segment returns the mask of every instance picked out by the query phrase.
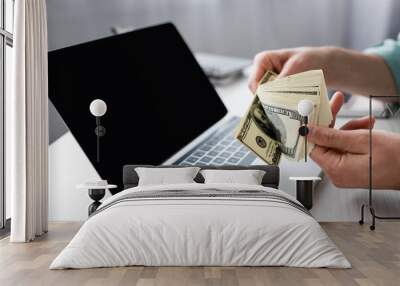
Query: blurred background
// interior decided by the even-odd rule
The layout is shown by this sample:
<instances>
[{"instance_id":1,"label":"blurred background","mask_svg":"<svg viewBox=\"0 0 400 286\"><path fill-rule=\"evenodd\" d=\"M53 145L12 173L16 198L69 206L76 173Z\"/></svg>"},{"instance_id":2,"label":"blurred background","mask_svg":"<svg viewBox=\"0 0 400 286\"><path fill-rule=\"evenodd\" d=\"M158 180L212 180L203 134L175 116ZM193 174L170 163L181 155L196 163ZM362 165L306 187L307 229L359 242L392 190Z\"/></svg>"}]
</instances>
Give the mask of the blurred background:
<instances>
[{"instance_id":1,"label":"blurred background","mask_svg":"<svg viewBox=\"0 0 400 286\"><path fill-rule=\"evenodd\" d=\"M197 51L252 58L256 52L267 49L302 46L335 45L358 49L362 49L378 43L388 37L396 37L400 27L400 1L395 0L230 0L64 0L47 0L48 18L49 48L51 50L111 35L111 28L115 27L125 30L129 30L168 21L174 22L193 51ZM160 52L162 52L162 43L160 43Z\"/></svg>"},{"instance_id":2,"label":"blurred background","mask_svg":"<svg viewBox=\"0 0 400 286\"><path fill-rule=\"evenodd\" d=\"M400 1L395 0L228 0L58 0L48 0L47 4L48 16L48 31L49 51L112 35L113 31L124 32L164 22L173 22L183 36L192 51L252 59L255 54L263 50L302 46L334 45L361 50L379 43L386 38L396 38L400 30ZM50 102L49 114L50 120L50 144L69 131ZM158 44L162 53L162 43Z\"/></svg>"},{"instance_id":3,"label":"blurred background","mask_svg":"<svg viewBox=\"0 0 400 286\"><path fill-rule=\"evenodd\" d=\"M361 50L379 43L386 38L396 38L400 28L400 0L195 0L47 0L49 51L109 36L116 32L124 32L165 22L173 22L193 52L214 54L251 59L257 53L263 50L302 46L334 45ZM49 169L50 173L49 214L50 220L84 220L87 215L86 208L91 201L85 192L75 191L75 185L85 181L89 178L97 178L97 173L53 106L50 103L49 114L50 136ZM353 221L359 218L359 206L364 200L365 191L344 192L336 189L329 181L325 192L319 192L316 200L325 201L314 208L323 221L331 219L328 214L337 213L336 220ZM239 90L234 83L224 87L225 100L243 109L247 106L239 104L251 97L243 98L250 93L242 77ZM287 170L281 172L281 188L294 192L294 183L288 180L289 174ZM389 196L382 196L380 208L390 210L386 202L399 200ZM163 54L163 43L154 39L148 45L159 44L159 52ZM349 109L361 106L359 103L347 104ZM180 74L171 67L178 81ZM368 100L366 100L364 114L368 111ZM111 53L103 57L113 57ZM310 173L315 169L309 166ZM292 171L297 174L295 167Z\"/></svg>"}]
</instances>

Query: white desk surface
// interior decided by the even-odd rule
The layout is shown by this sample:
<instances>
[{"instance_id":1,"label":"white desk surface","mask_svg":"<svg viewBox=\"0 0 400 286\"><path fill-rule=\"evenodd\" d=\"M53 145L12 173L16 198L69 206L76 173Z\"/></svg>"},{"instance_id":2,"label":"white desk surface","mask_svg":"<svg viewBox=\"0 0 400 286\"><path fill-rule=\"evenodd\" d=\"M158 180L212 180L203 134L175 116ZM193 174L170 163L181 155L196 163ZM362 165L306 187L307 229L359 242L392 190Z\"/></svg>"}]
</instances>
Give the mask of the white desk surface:
<instances>
[{"instance_id":1,"label":"white desk surface","mask_svg":"<svg viewBox=\"0 0 400 286\"><path fill-rule=\"evenodd\" d=\"M361 204L367 201L367 190L363 189L340 189L334 186L321 170L318 165L311 160L307 163L301 162L294 162L282 159L280 165L280 189L292 195L295 195L295 184L288 178L293 177L321 177L323 180L315 182L314 188L318 189L314 196L314 205L311 212L318 221L359 221L360 209ZM222 100L232 115L242 116L251 102L253 96L248 88L247 79L247 74L244 77L230 84L222 86L215 86ZM377 212L381 215L389 216L400 215L400 192L396 191L380 191L374 194L374 202ZM380 129L392 130L393 122L387 119L377 119L375 126ZM336 126L340 127L352 117L339 117L336 121ZM266 164L258 159L256 164Z\"/></svg>"},{"instance_id":2,"label":"white desk surface","mask_svg":"<svg viewBox=\"0 0 400 286\"><path fill-rule=\"evenodd\" d=\"M104 185L105 186L94 185L80 184L76 186L78 190L79 189L83 189L87 190L92 189L90 190L101 189L108 189L117 188L117 185L112 184Z\"/></svg>"},{"instance_id":3,"label":"white desk surface","mask_svg":"<svg viewBox=\"0 0 400 286\"><path fill-rule=\"evenodd\" d=\"M322 179L319 177L289 177L290 180L297 181L319 181Z\"/></svg>"}]
</instances>

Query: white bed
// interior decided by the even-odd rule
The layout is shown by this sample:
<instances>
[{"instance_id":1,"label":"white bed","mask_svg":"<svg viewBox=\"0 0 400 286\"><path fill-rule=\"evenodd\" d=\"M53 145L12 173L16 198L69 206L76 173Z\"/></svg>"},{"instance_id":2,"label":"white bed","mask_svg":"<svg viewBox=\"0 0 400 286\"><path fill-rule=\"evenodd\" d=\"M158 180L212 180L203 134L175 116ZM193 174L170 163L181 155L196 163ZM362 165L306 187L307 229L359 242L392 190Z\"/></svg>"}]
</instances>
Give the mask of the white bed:
<instances>
[{"instance_id":1,"label":"white bed","mask_svg":"<svg viewBox=\"0 0 400 286\"><path fill-rule=\"evenodd\" d=\"M87 220L73 239L51 264L50 269L105 267L136 265L157 266L279 266L348 268L352 266L315 220L305 211L300 209L296 200L282 191L264 186L229 184L204 184L192 183L168 185L133 187L123 191L106 200L99 209L97 213ZM268 193L268 200L262 197L252 197L252 191L239 197L235 195L223 197L215 196L194 196L177 194L171 197L144 197L125 199L149 191L153 193L177 190L182 193L233 192L250 190Z\"/></svg>"}]
</instances>

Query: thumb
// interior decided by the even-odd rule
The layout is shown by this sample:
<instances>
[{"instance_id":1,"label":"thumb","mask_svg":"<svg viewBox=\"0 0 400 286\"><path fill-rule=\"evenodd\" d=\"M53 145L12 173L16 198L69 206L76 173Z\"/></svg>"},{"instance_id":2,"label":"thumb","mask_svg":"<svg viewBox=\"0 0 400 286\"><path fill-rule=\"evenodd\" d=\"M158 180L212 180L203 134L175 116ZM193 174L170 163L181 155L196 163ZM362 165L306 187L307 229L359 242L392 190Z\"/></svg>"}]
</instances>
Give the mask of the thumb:
<instances>
[{"instance_id":1,"label":"thumb","mask_svg":"<svg viewBox=\"0 0 400 286\"><path fill-rule=\"evenodd\" d=\"M362 154L368 153L369 140L368 131L366 130L341 130L325 127L309 126L309 132L307 137L309 141L317 145L324 147L331 148L344 152L348 152Z\"/></svg>"}]
</instances>

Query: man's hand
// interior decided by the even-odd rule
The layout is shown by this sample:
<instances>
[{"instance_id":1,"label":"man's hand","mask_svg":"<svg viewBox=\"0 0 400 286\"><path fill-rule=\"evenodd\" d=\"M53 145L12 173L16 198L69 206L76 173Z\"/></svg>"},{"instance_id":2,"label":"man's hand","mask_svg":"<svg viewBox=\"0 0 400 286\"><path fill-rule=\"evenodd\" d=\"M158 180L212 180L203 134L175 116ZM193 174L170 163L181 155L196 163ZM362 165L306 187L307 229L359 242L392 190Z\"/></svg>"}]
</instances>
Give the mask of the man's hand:
<instances>
[{"instance_id":1,"label":"man's hand","mask_svg":"<svg viewBox=\"0 0 400 286\"><path fill-rule=\"evenodd\" d=\"M374 124L374 120L370 121L368 117L350 121L339 130L335 129L311 126L308 136L308 140L316 145L310 155L310 156L325 172L336 186L350 188L367 188L369 185L369 130L359 128L369 128L369 125ZM387 132L377 131L373 131L372 139L372 175L373 187L383 189L400 189L400 178L399 174L400 166L400 135Z\"/></svg>"},{"instance_id":2,"label":"man's hand","mask_svg":"<svg viewBox=\"0 0 400 286\"><path fill-rule=\"evenodd\" d=\"M257 54L254 59L253 70L249 79L249 86L252 92L255 92L259 81L267 70L271 70L279 74L280 77L315 69L322 69L324 73L326 83L329 88L336 90L340 90L355 94L367 95L371 94L378 95L391 95L396 94L396 86L390 70L383 59L376 55L371 55L347 49L335 47L309 47L305 48L285 49L278 50L266 51Z\"/></svg>"},{"instance_id":3,"label":"man's hand","mask_svg":"<svg viewBox=\"0 0 400 286\"><path fill-rule=\"evenodd\" d=\"M297 48L293 49L286 49L267 51L262 52L256 55L254 59L253 70L249 80L249 86L253 94L256 90L258 83L267 70L271 70L279 74L279 77L282 77L314 69L323 69L326 78L328 72L326 69L326 64L329 52L329 48Z\"/></svg>"}]
</instances>

